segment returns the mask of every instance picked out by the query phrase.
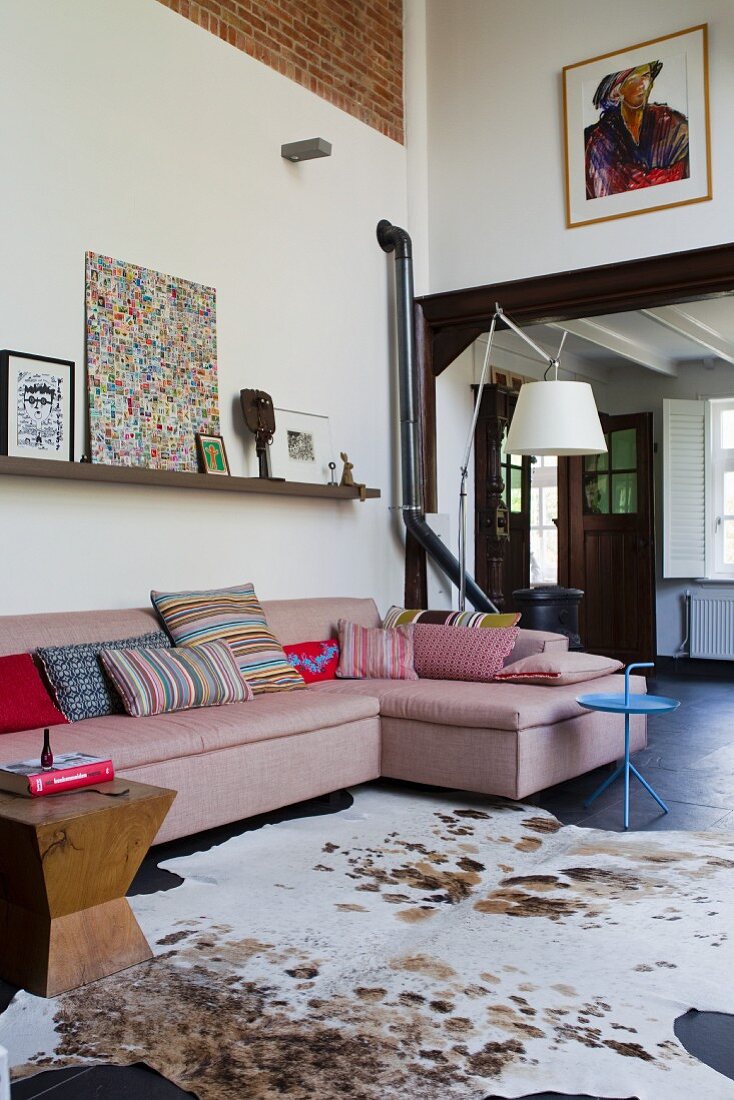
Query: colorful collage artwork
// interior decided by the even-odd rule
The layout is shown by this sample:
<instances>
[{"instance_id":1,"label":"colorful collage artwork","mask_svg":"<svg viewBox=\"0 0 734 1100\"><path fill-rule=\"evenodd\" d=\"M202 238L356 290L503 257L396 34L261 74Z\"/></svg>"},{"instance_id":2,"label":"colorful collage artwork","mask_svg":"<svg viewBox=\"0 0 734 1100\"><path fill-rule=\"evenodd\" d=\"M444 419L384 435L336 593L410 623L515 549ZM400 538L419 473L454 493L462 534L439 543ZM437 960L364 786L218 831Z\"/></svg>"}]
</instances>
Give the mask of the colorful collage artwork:
<instances>
[{"instance_id":1,"label":"colorful collage artwork","mask_svg":"<svg viewBox=\"0 0 734 1100\"><path fill-rule=\"evenodd\" d=\"M91 461L98 463L181 471L198 471L195 433L219 434L219 414L216 339L216 293L212 288L90 252L86 258L87 356Z\"/></svg>"}]
</instances>

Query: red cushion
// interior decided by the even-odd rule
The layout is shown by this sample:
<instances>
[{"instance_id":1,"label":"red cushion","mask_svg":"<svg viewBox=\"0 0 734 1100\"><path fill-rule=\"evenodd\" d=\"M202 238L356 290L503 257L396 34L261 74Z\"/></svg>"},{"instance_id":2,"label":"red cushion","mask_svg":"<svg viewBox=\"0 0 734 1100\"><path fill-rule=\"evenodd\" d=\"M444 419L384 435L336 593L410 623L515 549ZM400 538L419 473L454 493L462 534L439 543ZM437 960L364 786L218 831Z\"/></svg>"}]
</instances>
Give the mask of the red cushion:
<instances>
[{"instance_id":1,"label":"red cushion","mask_svg":"<svg viewBox=\"0 0 734 1100\"><path fill-rule=\"evenodd\" d=\"M67 723L66 719L53 703L30 654L17 654L0 657L0 734L16 732Z\"/></svg>"},{"instance_id":2,"label":"red cushion","mask_svg":"<svg viewBox=\"0 0 734 1100\"><path fill-rule=\"evenodd\" d=\"M321 641L312 641L283 646L288 663L299 672L306 683L310 683L334 679L339 659L339 647L336 639Z\"/></svg>"}]
</instances>

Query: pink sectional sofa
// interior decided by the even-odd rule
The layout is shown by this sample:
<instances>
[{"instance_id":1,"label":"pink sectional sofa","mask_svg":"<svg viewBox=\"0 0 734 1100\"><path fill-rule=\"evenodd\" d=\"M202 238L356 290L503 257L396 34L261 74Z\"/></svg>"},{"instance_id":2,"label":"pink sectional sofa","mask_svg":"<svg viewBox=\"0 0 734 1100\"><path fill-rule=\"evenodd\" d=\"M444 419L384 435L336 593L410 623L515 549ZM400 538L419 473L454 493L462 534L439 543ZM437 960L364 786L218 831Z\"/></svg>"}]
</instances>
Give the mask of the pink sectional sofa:
<instances>
[{"instance_id":1,"label":"pink sectional sofa","mask_svg":"<svg viewBox=\"0 0 734 1100\"><path fill-rule=\"evenodd\" d=\"M261 695L251 702L135 719L125 716L100 717L53 728L52 741L55 752L82 751L113 758L119 776L175 789L179 794L157 837L159 843L384 776L475 791L517 799L618 758L623 750L620 717L583 711L574 700L580 690L623 691L623 676L609 675L585 684L556 687L428 681L329 681L298 691ZM0 617L0 655L31 651L40 646L121 639L159 628L153 609L126 610ZM341 617L372 627L381 624L376 604L370 599L328 598L263 602L268 624L284 645L331 637ZM0 736L0 762L31 758L41 750L38 729ZM567 649L566 637L522 629L512 659L554 648ZM645 717L632 718L632 751L646 746ZM645 692L645 680L633 677L634 690Z\"/></svg>"}]
</instances>

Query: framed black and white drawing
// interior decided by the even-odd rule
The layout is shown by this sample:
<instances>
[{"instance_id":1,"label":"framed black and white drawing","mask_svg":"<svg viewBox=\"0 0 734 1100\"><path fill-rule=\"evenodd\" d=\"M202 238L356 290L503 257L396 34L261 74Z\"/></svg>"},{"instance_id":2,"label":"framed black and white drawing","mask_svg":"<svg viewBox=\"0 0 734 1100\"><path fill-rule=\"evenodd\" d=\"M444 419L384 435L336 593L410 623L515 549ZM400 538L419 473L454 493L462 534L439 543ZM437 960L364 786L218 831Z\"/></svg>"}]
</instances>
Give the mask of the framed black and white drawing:
<instances>
[{"instance_id":1,"label":"framed black and white drawing","mask_svg":"<svg viewBox=\"0 0 734 1100\"><path fill-rule=\"evenodd\" d=\"M60 461L73 461L74 429L74 362L3 349L0 353L0 454L16 457L29 457Z\"/></svg>"},{"instance_id":2,"label":"framed black and white drawing","mask_svg":"<svg viewBox=\"0 0 734 1100\"><path fill-rule=\"evenodd\" d=\"M328 463L333 457L329 421L328 417L291 410L275 408L275 431L270 451L271 473L273 477L281 477L287 480L320 484L328 483L330 474Z\"/></svg>"}]
</instances>

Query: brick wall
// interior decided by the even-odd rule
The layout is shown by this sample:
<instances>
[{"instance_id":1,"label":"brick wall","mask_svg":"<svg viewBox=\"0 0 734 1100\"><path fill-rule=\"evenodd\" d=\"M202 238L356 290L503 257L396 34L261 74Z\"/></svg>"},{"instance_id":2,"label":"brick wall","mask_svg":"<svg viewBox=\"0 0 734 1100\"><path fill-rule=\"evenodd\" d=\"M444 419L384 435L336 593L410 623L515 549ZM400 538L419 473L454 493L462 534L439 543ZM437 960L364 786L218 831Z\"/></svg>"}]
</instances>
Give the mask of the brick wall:
<instances>
[{"instance_id":1,"label":"brick wall","mask_svg":"<svg viewBox=\"0 0 734 1100\"><path fill-rule=\"evenodd\" d=\"M402 0L158 0L166 6L397 141L403 143L403 87Z\"/></svg>"}]
</instances>

